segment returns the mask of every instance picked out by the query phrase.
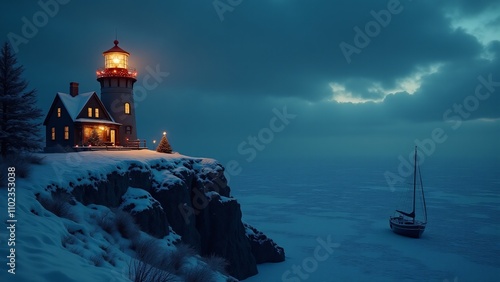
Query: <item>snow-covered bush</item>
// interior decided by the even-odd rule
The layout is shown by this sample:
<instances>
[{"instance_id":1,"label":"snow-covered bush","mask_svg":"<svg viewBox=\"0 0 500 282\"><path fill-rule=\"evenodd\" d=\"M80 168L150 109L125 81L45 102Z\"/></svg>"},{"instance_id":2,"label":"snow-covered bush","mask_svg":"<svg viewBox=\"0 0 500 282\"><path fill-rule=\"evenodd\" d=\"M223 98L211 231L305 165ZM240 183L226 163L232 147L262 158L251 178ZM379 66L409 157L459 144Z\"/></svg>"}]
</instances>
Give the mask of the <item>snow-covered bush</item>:
<instances>
[{"instance_id":1,"label":"snow-covered bush","mask_svg":"<svg viewBox=\"0 0 500 282\"><path fill-rule=\"evenodd\" d=\"M62 217L74 221L78 221L78 217L71 204L72 199L70 194L63 193L53 194L52 197L40 196L37 199L44 208L59 217Z\"/></svg>"},{"instance_id":2,"label":"snow-covered bush","mask_svg":"<svg viewBox=\"0 0 500 282\"><path fill-rule=\"evenodd\" d=\"M135 239L140 236L140 231L132 216L128 213L120 210L115 211L115 216L116 228L118 231L122 236L123 237L127 239Z\"/></svg>"},{"instance_id":3,"label":"snow-covered bush","mask_svg":"<svg viewBox=\"0 0 500 282\"><path fill-rule=\"evenodd\" d=\"M176 245L176 249L172 252L169 254L170 264L175 272L179 273L183 265L187 262L188 258L193 256L196 255L196 251L190 246L182 243Z\"/></svg>"},{"instance_id":4,"label":"snow-covered bush","mask_svg":"<svg viewBox=\"0 0 500 282\"><path fill-rule=\"evenodd\" d=\"M202 265L198 264L197 266L189 270L184 276L184 281L187 282L212 282L215 280L214 273L207 265Z\"/></svg>"},{"instance_id":5,"label":"snow-covered bush","mask_svg":"<svg viewBox=\"0 0 500 282\"><path fill-rule=\"evenodd\" d=\"M101 212L100 216L96 217L96 221L98 226L99 226L106 232L110 234L114 233L116 230L116 224L114 220L113 221L113 216L111 212L109 211L106 212L102 213Z\"/></svg>"},{"instance_id":6,"label":"snow-covered bush","mask_svg":"<svg viewBox=\"0 0 500 282\"><path fill-rule=\"evenodd\" d=\"M166 251L160 244L158 239L152 238L141 239L135 240L133 246L136 253L136 258L142 261L144 261L150 264L156 265L160 264L161 258L166 255Z\"/></svg>"},{"instance_id":7,"label":"snow-covered bush","mask_svg":"<svg viewBox=\"0 0 500 282\"><path fill-rule=\"evenodd\" d=\"M136 258L132 260L129 266L129 277L133 282L152 281L175 281L175 276L171 272L170 262L167 249L161 245L161 240L154 238L138 238L133 241L133 248L136 253Z\"/></svg>"},{"instance_id":8,"label":"snow-covered bush","mask_svg":"<svg viewBox=\"0 0 500 282\"><path fill-rule=\"evenodd\" d=\"M229 264L226 259L223 258L215 255L213 255L203 258L203 261L207 264L210 269L214 271L219 272L225 275L227 274L226 269Z\"/></svg>"},{"instance_id":9,"label":"snow-covered bush","mask_svg":"<svg viewBox=\"0 0 500 282\"><path fill-rule=\"evenodd\" d=\"M129 266L129 277L131 281L136 282L160 282L177 281L175 276L168 272L169 271L162 270L147 263L143 261L139 260L133 260Z\"/></svg>"}]
</instances>

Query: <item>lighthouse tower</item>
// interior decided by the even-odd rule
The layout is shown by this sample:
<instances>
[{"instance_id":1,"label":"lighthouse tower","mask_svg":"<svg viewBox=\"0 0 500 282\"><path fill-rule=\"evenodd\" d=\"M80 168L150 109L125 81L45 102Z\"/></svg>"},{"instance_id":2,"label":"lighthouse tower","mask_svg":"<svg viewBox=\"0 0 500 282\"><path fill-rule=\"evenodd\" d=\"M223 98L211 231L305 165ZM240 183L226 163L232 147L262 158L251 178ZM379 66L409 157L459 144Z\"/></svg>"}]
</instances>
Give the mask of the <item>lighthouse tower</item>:
<instances>
[{"instance_id":1,"label":"lighthouse tower","mask_svg":"<svg viewBox=\"0 0 500 282\"><path fill-rule=\"evenodd\" d=\"M133 69L129 69L128 60L130 54L118 46L119 42L115 39L114 44L115 46L103 53L104 59L104 68L97 70L97 79L100 83L101 89L101 100L103 104L108 110L116 122L122 124L119 130L119 133L116 139L116 145L127 146L128 140L137 140L137 132L135 112L133 92L133 86L136 81L137 72Z\"/></svg>"}]
</instances>

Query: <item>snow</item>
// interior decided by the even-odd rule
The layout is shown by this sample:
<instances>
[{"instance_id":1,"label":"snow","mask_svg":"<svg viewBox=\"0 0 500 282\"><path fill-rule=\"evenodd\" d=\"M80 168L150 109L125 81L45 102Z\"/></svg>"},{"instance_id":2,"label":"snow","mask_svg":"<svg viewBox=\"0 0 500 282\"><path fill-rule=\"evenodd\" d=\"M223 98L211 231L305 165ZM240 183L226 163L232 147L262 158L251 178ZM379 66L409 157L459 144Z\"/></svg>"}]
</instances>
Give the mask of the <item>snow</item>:
<instances>
[{"instance_id":1,"label":"snow","mask_svg":"<svg viewBox=\"0 0 500 282\"><path fill-rule=\"evenodd\" d=\"M8 233L4 231L0 233L0 253L2 257L2 270L0 274L0 281L45 282L61 281L70 282L105 281L116 282L129 281L129 266L133 251L131 247L131 239L125 239L115 231L105 231L106 222L114 222L114 211L107 207L93 204L85 206L78 202L71 206L65 217L59 217L42 206L37 197L50 197L50 191L57 187L69 190L77 184L91 184L105 179L110 172L125 173L129 168L144 171L154 167L173 167L182 166L186 160L196 159L178 154L164 154L148 150L134 150L132 151L95 151L55 154L39 154L44 160L44 165L33 165L29 179L16 178L16 243L15 247L16 261L15 275L7 273L6 257L9 253L10 246L7 245ZM156 202L148 192L130 186L123 198L126 204L135 204L134 210L148 209ZM161 240L163 246L173 248L172 244L181 238L170 229L170 234ZM0 193L0 203L7 203L7 193ZM225 281L225 276L217 274L217 281ZM151 237L141 232L139 239ZM6 221L7 212L2 210L3 217Z\"/></svg>"},{"instance_id":2,"label":"snow","mask_svg":"<svg viewBox=\"0 0 500 282\"><path fill-rule=\"evenodd\" d=\"M83 118L79 118L73 121L77 122L94 123L111 124L120 125L122 124L111 121L102 119L95 119Z\"/></svg>"},{"instance_id":3,"label":"snow","mask_svg":"<svg viewBox=\"0 0 500 282\"><path fill-rule=\"evenodd\" d=\"M234 198L226 197L221 195L215 191L210 191L205 193L205 196L206 194L208 198L213 199L214 197L218 197L219 198L219 202L224 203L231 202L229 201L233 201L237 200Z\"/></svg>"},{"instance_id":4,"label":"snow","mask_svg":"<svg viewBox=\"0 0 500 282\"><path fill-rule=\"evenodd\" d=\"M263 163L248 164L240 175L231 178L232 195L237 198L242 208L243 220L259 229L285 249L286 261L282 263L258 265L259 275L248 278L244 282L273 281L312 281L316 282L337 281L434 281L439 282L500 281L500 216L500 192L498 168L500 164L471 166L461 170L448 163L433 167L426 165L422 166L423 179L427 186L426 193L429 222L421 239L406 238L395 234L389 228L388 219L399 196L385 184L384 171L395 167L384 163L376 165L362 162L346 165L333 160L325 163L306 161L291 164L279 163ZM326 252L320 241L329 241L332 245L332 253ZM294 274L294 266L302 269L303 279Z\"/></svg>"},{"instance_id":5,"label":"snow","mask_svg":"<svg viewBox=\"0 0 500 282\"><path fill-rule=\"evenodd\" d=\"M150 195L150 193L143 189L129 187L126 193L122 197L122 203L120 207L122 209L128 206L134 206L131 210L132 213L136 213L141 212L145 210L152 209L155 205L161 207L160 203Z\"/></svg>"},{"instance_id":6,"label":"snow","mask_svg":"<svg viewBox=\"0 0 500 282\"><path fill-rule=\"evenodd\" d=\"M500 281L500 228L499 163L459 169L449 164L436 167L422 166L429 217L427 229L420 239L402 237L390 232L387 218L392 214L399 191L392 192L385 183L384 172L392 166L384 164L373 165L361 162L352 164L302 162L291 163L249 163L240 175L231 177L232 193L241 205L244 220L263 232L285 249L286 261L282 263L258 265L259 275L244 280L248 282L267 281L439 281ZM36 198L35 193L46 194L45 188L59 186L67 188L67 183L91 183L104 179L110 171L125 173L131 166L140 171L151 169L153 180L157 181L167 179L162 189L179 183L180 179L171 173L164 174L162 168L180 168L176 171L181 174L187 159L198 159L192 166L212 167L212 173L219 173L221 168L215 160L188 157L178 154L164 154L146 150L128 151L97 151L61 154L44 154L45 165L35 166L29 180L16 179L16 213L18 221L16 225L16 277L6 273L7 235L5 231L0 233L0 251L3 269L0 273L0 281L44 282L61 281L108 281L115 282L128 281L128 265L132 251L128 246L131 241L106 232L96 223L109 215L112 221L112 211L105 206L76 204L72 209L75 219L60 218L43 208ZM143 209L154 203L147 194L131 186L123 198ZM163 241L167 247L180 238L172 231ZM294 274L297 267L301 268L306 279ZM6 193L0 193L0 203L7 203ZM209 192L208 197L217 197L217 192ZM202 263L191 257L190 264ZM220 201L230 201L235 199L222 197ZM220 274L217 281L225 281ZM254 233L247 228L247 235Z\"/></svg>"},{"instance_id":7,"label":"snow","mask_svg":"<svg viewBox=\"0 0 500 282\"><path fill-rule=\"evenodd\" d=\"M132 150L130 151L89 151L73 153L40 154L44 159L46 165L40 166L35 166L36 169L31 174L31 179L37 179L36 183L28 183L27 188L40 192L44 188L51 185L62 188L71 189L71 187L66 186L65 183L84 184L93 184L93 182L105 180L108 173L114 171L121 173L125 173L131 164L141 168L144 172L148 167L159 163L166 162L173 166L175 161L181 161L182 159L189 158L180 154L164 154L149 150Z\"/></svg>"},{"instance_id":8,"label":"snow","mask_svg":"<svg viewBox=\"0 0 500 282\"><path fill-rule=\"evenodd\" d=\"M69 94L58 92L57 94L61 100L69 114L72 120L76 122L104 123L109 124L119 124L114 121L113 117L109 113L108 109L103 107L106 112L107 116L109 116L111 120L99 119L95 119L81 118L77 119L77 117L82 111L85 106L94 94L100 100L96 93L97 92L92 92L82 93L75 96L74 97Z\"/></svg>"},{"instance_id":9,"label":"snow","mask_svg":"<svg viewBox=\"0 0 500 282\"><path fill-rule=\"evenodd\" d=\"M60 98L69 114L73 121L74 121L83 108L84 107L95 92L90 92L78 94L78 95L74 97L69 94L58 92L57 94Z\"/></svg>"}]
</instances>

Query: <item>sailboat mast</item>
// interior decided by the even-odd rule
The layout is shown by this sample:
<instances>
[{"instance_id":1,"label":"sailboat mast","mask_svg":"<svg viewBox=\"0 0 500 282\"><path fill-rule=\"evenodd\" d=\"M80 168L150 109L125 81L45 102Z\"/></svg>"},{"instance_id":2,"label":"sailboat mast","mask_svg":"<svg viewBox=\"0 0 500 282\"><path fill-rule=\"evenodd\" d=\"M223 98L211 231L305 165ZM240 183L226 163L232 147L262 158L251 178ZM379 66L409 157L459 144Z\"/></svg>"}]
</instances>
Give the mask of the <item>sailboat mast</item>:
<instances>
[{"instance_id":1,"label":"sailboat mast","mask_svg":"<svg viewBox=\"0 0 500 282\"><path fill-rule=\"evenodd\" d=\"M426 204L425 200L424 189L422 181L422 177L421 175L420 168L419 166L418 170L420 182L421 187L422 191L423 206L424 210L424 221L426 224L427 220L427 217Z\"/></svg>"},{"instance_id":2,"label":"sailboat mast","mask_svg":"<svg viewBox=\"0 0 500 282\"><path fill-rule=\"evenodd\" d=\"M417 156L417 146L415 146L414 163L414 172L413 177L414 175L413 188L414 188L413 195L413 207L412 214L414 215L413 218L413 224L415 221L415 207L416 189L416 180Z\"/></svg>"}]
</instances>

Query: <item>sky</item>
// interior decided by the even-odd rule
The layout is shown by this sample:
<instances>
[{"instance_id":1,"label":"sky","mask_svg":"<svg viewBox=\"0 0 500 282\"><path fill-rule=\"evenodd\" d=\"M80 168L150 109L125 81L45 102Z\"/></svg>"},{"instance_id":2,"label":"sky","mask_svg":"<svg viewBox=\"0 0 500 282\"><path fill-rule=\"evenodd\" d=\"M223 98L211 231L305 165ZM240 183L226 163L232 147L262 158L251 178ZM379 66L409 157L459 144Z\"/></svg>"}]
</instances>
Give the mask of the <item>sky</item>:
<instances>
[{"instance_id":1,"label":"sky","mask_svg":"<svg viewBox=\"0 0 500 282\"><path fill-rule=\"evenodd\" d=\"M46 114L57 92L68 92L70 81L80 82L80 92L101 91L94 72L105 64L102 52L112 47L116 37L120 47L130 53L130 65L138 71L138 79L135 85L138 136L150 144L165 131L174 150L187 155L213 157L225 162L235 161L241 164L267 159L288 160L294 159L391 158L396 160L399 155L407 156L417 144L428 158L500 159L500 2L491 0L395 1L268 0L162 1L104 1L41 0L37 1L8 1L1 6L0 35L13 46L30 87L37 89L39 106Z\"/></svg>"}]
</instances>

